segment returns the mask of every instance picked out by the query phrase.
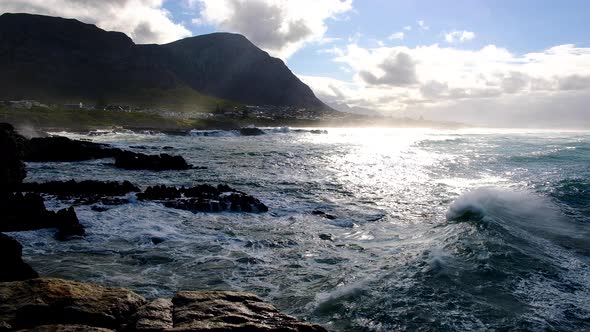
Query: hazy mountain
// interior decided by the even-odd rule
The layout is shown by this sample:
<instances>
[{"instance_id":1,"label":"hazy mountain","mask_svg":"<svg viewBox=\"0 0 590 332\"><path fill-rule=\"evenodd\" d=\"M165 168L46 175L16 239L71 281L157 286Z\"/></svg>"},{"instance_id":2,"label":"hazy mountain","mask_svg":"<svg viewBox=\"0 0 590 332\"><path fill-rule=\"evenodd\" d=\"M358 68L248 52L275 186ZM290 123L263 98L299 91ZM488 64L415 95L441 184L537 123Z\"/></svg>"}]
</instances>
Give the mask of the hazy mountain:
<instances>
[{"instance_id":1,"label":"hazy mountain","mask_svg":"<svg viewBox=\"0 0 590 332\"><path fill-rule=\"evenodd\" d=\"M130 96L155 98L169 91L192 91L241 103L261 105L294 106L323 109L328 107L315 97L311 89L297 78L280 59L274 58L251 43L242 35L226 33L216 33L188 38L164 45L137 45L125 34L118 32L108 32L77 20L26 14L2 14L0 18L0 99L38 99L51 101L74 100L95 101Z\"/></svg>"}]
</instances>

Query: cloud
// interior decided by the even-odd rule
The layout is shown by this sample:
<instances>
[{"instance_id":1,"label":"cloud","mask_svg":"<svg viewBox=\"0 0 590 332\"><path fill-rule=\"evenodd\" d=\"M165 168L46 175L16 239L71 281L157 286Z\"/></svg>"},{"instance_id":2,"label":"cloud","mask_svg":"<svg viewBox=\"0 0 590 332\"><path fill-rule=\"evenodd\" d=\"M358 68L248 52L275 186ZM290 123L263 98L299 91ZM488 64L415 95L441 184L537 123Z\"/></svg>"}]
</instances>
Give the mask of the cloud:
<instances>
[{"instance_id":1,"label":"cloud","mask_svg":"<svg viewBox=\"0 0 590 332\"><path fill-rule=\"evenodd\" d=\"M163 0L103 0L99 1L87 0L1 0L0 5L0 13L7 12L20 12L74 18L86 23L94 24L105 30L121 31L127 34L137 43L166 43L191 35L190 31L180 24L174 23L169 12L163 8Z\"/></svg>"},{"instance_id":2,"label":"cloud","mask_svg":"<svg viewBox=\"0 0 590 332\"><path fill-rule=\"evenodd\" d=\"M352 10L352 0L301 0L297 1L277 0L189 0L189 5L193 8L199 8L199 17L192 21L199 24L211 25L220 30L239 33L244 35L255 44L273 55L286 59L305 45L312 42L321 42L327 30L326 21Z\"/></svg>"},{"instance_id":3,"label":"cloud","mask_svg":"<svg viewBox=\"0 0 590 332\"><path fill-rule=\"evenodd\" d=\"M417 23L419 27L423 30L429 30L430 27L427 25L426 24L424 20L418 20Z\"/></svg>"},{"instance_id":4,"label":"cloud","mask_svg":"<svg viewBox=\"0 0 590 332\"><path fill-rule=\"evenodd\" d=\"M402 52L398 52L386 58L383 62L378 65L378 68L384 73L378 77L371 71L365 70L359 72L359 76L367 83L371 85L379 85L402 86L409 85L417 82L414 62L408 54Z\"/></svg>"},{"instance_id":5,"label":"cloud","mask_svg":"<svg viewBox=\"0 0 590 332\"><path fill-rule=\"evenodd\" d=\"M556 112L564 107L559 103L575 106L579 109L563 110L581 118L566 125L586 123L590 126L590 110L582 100L590 101L590 48L577 47L572 44L560 45L537 52L522 54L515 54L506 49L491 44L474 51L436 45L410 47L403 46L369 48L360 46L356 43L350 43L344 47L335 47L330 50L333 60L351 71L352 78L348 81L334 80L326 81L320 78L306 76L303 80L313 89L320 98L332 104L345 104L349 107L371 109L400 116L422 114L434 119L505 125L518 118L524 126L539 123L556 125L565 123ZM335 94L324 87L328 84L343 93ZM518 113L514 118L510 117L511 112Z\"/></svg>"},{"instance_id":6,"label":"cloud","mask_svg":"<svg viewBox=\"0 0 590 332\"><path fill-rule=\"evenodd\" d=\"M448 43L453 43L469 41L475 38L475 33L473 32L462 30L464 31L458 31L456 30L445 34L445 41Z\"/></svg>"},{"instance_id":7,"label":"cloud","mask_svg":"<svg viewBox=\"0 0 590 332\"><path fill-rule=\"evenodd\" d=\"M405 35L404 32L403 32L399 31L401 32L396 32L392 34L388 37L388 39L393 40L403 40Z\"/></svg>"},{"instance_id":8,"label":"cloud","mask_svg":"<svg viewBox=\"0 0 590 332\"><path fill-rule=\"evenodd\" d=\"M412 27L409 25L406 26L405 27L404 25L403 30L410 31L412 30Z\"/></svg>"}]
</instances>

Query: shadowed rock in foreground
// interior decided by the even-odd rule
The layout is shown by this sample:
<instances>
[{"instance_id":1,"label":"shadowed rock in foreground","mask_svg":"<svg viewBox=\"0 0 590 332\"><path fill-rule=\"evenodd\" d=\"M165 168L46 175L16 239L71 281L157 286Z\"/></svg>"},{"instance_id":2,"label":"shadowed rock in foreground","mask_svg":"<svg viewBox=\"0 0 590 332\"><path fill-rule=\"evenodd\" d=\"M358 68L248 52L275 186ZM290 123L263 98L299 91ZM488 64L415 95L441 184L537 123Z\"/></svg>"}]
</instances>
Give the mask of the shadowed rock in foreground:
<instances>
[{"instance_id":1,"label":"shadowed rock in foreground","mask_svg":"<svg viewBox=\"0 0 590 332\"><path fill-rule=\"evenodd\" d=\"M152 200L163 201L166 207L202 212L219 212L223 211L242 212L268 212L268 207L257 199L252 196L234 189L226 185L213 186L205 184L189 188L182 187L180 188L164 186L158 186L148 187L144 192L137 195L138 199L143 200Z\"/></svg>"},{"instance_id":2,"label":"shadowed rock in foreground","mask_svg":"<svg viewBox=\"0 0 590 332\"><path fill-rule=\"evenodd\" d=\"M7 281L24 280L38 277L38 274L26 263L22 259L22 246L14 239L4 234L0 233L0 266L2 267L0 270L0 281Z\"/></svg>"},{"instance_id":3,"label":"shadowed rock in foreground","mask_svg":"<svg viewBox=\"0 0 590 332\"><path fill-rule=\"evenodd\" d=\"M321 326L303 322L282 313L277 309L254 295L240 292L209 291L205 292L180 292L172 299L157 299L149 303L142 297L129 290L118 288L108 288L97 285L59 279L30 279L32 280L0 283L0 330L12 330L25 329L37 331L288 331L326 331Z\"/></svg>"}]
</instances>

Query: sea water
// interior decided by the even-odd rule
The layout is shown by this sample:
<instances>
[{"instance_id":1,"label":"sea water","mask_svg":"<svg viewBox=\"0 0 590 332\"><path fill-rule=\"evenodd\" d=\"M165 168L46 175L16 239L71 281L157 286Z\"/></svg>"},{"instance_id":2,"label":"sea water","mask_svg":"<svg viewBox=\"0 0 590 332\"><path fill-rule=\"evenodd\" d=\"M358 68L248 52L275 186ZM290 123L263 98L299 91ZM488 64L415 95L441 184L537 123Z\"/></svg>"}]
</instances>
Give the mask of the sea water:
<instances>
[{"instance_id":1,"label":"sea water","mask_svg":"<svg viewBox=\"0 0 590 332\"><path fill-rule=\"evenodd\" d=\"M511 130L472 129L454 130L414 129L327 129L327 135L286 128L268 128L263 136L243 137L232 131L193 131L186 135L105 131L88 134L56 133L68 137L100 142L143 153L168 153L181 155L200 169L156 172L116 169L110 159L71 163L29 163L27 181L70 180L128 180L144 188L154 184L183 185L224 183L257 197L271 209L268 213L197 213L166 208L161 203L137 201L133 193L127 196L131 203L107 207L105 212L95 212L88 206L74 207L87 232L87 237L62 243L54 239L52 230L12 233L24 246L24 257L42 276L67 278L129 288L149 298L168 297L180 290L235 290L255 293L286 312L336 330L550 330L590 330L590 132L573 131ZM48 198L47 208L58 209L69 203ZM316 209L337 217L332 220L310 213Z\"/></svg>"}]
</instances>

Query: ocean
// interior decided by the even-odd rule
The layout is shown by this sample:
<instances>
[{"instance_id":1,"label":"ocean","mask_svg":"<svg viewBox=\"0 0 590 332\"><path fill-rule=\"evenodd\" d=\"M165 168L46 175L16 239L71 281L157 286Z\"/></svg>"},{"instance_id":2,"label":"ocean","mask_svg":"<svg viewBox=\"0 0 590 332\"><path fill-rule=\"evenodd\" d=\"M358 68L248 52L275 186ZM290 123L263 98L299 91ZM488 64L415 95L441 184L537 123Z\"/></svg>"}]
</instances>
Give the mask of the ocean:
<instances>
[{"instance_id":1,"label":"ocean","mask_svg":"<svg viewBox=\"0 0 590 332\"><path fill-rule=\"evenodd\" d=\"M149 298L169 296L179 290L235 290L253 292L288 313L338 331L411 331L550 330L561 331L590 330L590 132L576 131L465 129L455 130L417 129L327 129L327 133L318 134L305 129L267 128L262 136L244 137L230 131L192 131L187 136L119 130L79 134L63 132L54 134L106 143L143 153L168 153L181 155L200 169L156 172L115 169L110 159L71 163L28 163L28 181L69 180L128 180L144 188L153 184L184 185L225 183L260 199L271 210L267 213L195 213L167 208L156 202L139 201L130 193L129 204L106 206L105 212L95 212L88 206L75 206L78 217L86 228L87 238L61 242L54 239L51 230L10 233L24 245L23 257L42 275L127 287ZM51 199L45 202L50 209L65 207L69 203ZM317 209L335 217L330 219L311 213Z\"/></svg>"}]
</instances>

